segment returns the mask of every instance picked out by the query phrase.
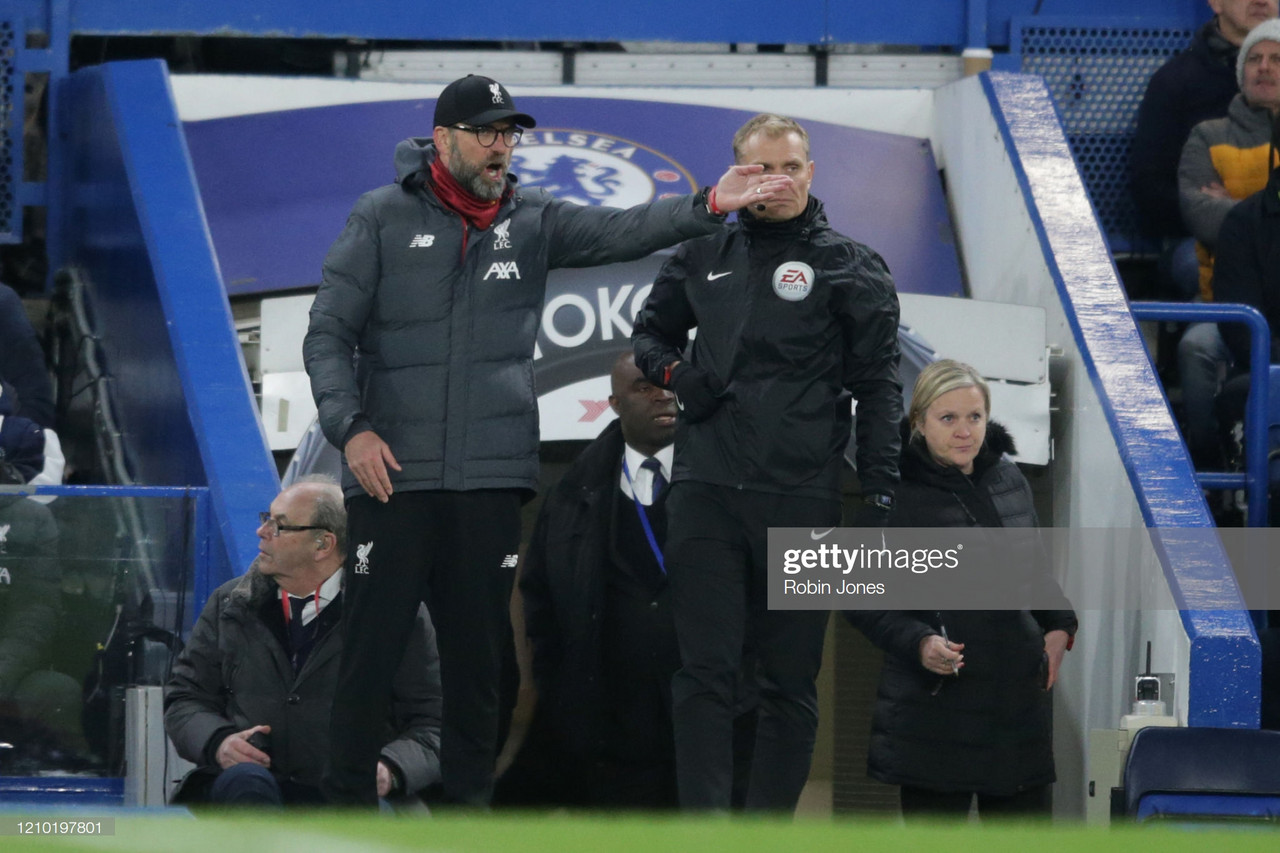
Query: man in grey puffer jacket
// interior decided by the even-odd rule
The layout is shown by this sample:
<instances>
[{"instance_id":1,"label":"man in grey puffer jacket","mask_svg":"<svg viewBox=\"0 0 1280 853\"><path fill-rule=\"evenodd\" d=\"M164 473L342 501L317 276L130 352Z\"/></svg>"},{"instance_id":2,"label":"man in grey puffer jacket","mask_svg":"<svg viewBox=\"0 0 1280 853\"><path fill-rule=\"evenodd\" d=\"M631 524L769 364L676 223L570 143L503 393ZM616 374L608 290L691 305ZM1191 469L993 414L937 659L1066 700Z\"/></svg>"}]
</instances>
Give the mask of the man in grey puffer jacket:
<instances>
[{"instance_id":1,"label":"man in grey puffer jacket","mask_svg":"<svg viewBox=\"0 0 1280 853\"><path fill-rule=\"evenodd\" d=\"M472 75L449 84L436 101L432 139L408 139L396 148L397 182L362 195L326 259L304 346L305 361L325 437L344 452L344 480L350 523L344 652L332 719L331 763L322 787L331 801L373 804L377 721L383 718L391 681L419 599L426 601L438 633L445 701L441 759L445 800L479 806L489 802L498 736L498 687L503 645L509 641L509 603L520 539L520 504L536 489L539 437L532 360L548 269L625 261L720 227L727 212L772 198L791 179L761 175L759 167L732 166L712 190L620 210L581 206L558 200L543 190L520 188L509 169L513 147L534 118L517 111L505 88L489 78Z\"/></svg>"}]
</instances>

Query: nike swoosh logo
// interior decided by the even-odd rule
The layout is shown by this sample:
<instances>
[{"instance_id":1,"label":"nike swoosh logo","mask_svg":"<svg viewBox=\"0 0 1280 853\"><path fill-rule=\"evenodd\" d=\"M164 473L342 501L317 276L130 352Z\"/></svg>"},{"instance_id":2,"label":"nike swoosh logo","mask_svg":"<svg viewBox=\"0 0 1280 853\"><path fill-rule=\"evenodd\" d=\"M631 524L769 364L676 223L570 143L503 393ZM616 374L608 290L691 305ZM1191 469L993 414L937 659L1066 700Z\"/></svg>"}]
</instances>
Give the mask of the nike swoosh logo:
<instances>
[{"instance_id":1,"label":"nike swoosh logo","mask_svg":"<svg viewBox=\"0 0 1280 853\"><path fill-rule=\"evenodd\" d=\"M810 536L812 540L817 541L824 538L836 528L833 527L821 532L811 529Z\"/></svg>"},{"instance_id":2,"label":"nike swoosh logo","mask_svg":"<svg viewBox=\"0 0 1280 853\"><path fill-rule=\"evenodd\" d=\"M714 281L718 279L732 274L732 270L727 272L719 273L714 274L709 272L706 277L707 281Z\"/></svg>"}]
</instances>

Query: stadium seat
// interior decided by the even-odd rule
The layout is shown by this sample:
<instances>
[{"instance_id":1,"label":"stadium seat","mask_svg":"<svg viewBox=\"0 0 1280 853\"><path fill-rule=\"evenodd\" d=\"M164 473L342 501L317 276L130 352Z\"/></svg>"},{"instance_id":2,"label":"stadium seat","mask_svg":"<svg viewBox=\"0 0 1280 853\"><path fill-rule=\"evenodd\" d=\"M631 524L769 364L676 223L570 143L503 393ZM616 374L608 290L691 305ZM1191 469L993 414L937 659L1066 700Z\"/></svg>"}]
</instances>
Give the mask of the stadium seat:
<instances>
[{"instance_id":1,"label":"stadium seat","mask_svg":"<svg viewBox=\"0 0 1280 853\"><path fill-rule=\"evenodd\" d=\"M1147 727L1135 733L1126 764L1124 781L1126 814L1139 822L1155 819L1190 821L1280 820L1280 732L1252 729Z\"/></svg>"}]
</instances>

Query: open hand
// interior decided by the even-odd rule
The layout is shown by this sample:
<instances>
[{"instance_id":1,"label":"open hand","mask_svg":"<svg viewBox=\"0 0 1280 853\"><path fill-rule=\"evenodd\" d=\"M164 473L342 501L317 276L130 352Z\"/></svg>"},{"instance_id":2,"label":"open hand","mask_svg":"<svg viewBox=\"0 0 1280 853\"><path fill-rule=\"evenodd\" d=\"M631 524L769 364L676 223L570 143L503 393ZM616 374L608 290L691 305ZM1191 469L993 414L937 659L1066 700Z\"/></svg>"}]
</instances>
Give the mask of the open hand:
<instances>
[{"instance_id":1,"label":"open hand","mask_svg":"<svg viewBox=\"0 0 1280 853\"><path fill-rule=\"evenodd\" d=\"M786 175L762 175L764 166L757 164L732 166L720 179L715 188L717 208L726 213L734 211L751 204L766 202L778 195L789 190L793 183L792 178Z\"/></svg>"},{"instance_id":2,"label":"open hand","mask_svg":"<svg viewBox=\"0 0 1280 853\"><path fill-rule=\"evenodd\" d=\"M389 498L393 491L388 471L388 466L398 471L402 470L388 446L372 429L357 433L348 441L343 451L349 467L366 493L384 503L388 502Z\"/></svg>"}]
</instances>

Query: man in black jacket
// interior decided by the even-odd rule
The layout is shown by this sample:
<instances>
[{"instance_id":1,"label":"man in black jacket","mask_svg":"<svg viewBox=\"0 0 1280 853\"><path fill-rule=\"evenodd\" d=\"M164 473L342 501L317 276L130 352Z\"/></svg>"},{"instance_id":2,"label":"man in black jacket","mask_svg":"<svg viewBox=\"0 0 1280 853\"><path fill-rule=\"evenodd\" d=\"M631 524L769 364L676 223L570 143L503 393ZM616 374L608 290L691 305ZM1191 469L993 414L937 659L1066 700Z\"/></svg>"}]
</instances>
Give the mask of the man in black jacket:
<instances>
[{"instance_id":1,"label":"man in black jacket","mask_svg":"<svg viewBox=\"0 0 1280 853\"><path fill-rule=\"evenodd\" d=\"M181 800L258 805L323 803L319 786L327 755L327 737L340 655L346 521L341 492L334 482L302 480L278 494L259 526L260 554L248 572L214 590L198 620L189 642L177 660L165 692L165 728L180 755L198 765L183 786ZM433 629L421 604L412 631L397 660L393 705L374 733L381 747L374 769L379 797L408 797L439 781L440 676Z\"/></svg>"},{"instance_id":2,"label":"man in black jacket","mask_svg":"<svg viewBox=\"0 0 1280 853\"><path fill-rule=\"evenodd\" d=\"M1216 15L1197 32L1187 50L1171 58L1152 75L1139 108L1131 150L1132 192L1143 233L1161 240L1160 277L1169 297L1186 300L1193 298L1199 289L1198 268L1193 241L1179 211L1178 167L1181 153L1193 127L1203 121L1226 116L1231 101L1239 90L1236 72L1238 50L1245 37L1260 22L1277 17L1277 0L1207 0Z\"/></svg>"},{"instance_id":3,"label":"man in black jacket","mask_svg":"<svg viewBox=\"0 0 1280 853\"><path fill-rule=\"evenodd\" d=\"M761 175L758 167L733 166L709 192L657 200L625 210L585 206L554 198L542 188L520 188L508 169L523 128L535 125L497 81L473 74L448 85L436 100L432 138L405 140L396 149L397 183L363 194L327 256L304 344L304 357L323 432L343 452L352 548L348 558L348 627L330 738L332 763L323 787L332 802L374 803L375 724L383 718L399 649L411 627L417 601L426 600L438 632L446 705L442 745L444 798L449 802L483 807L491 797L499 721L499 684L504 649L510 640L509 604L520 541L520 505L537 487L539 435L533 357L548 269L626 261L721 227L724 214L754 199L768 199L791 182L786 176Z\"/></svg>"},{"instance_id":4,"label":"man in black jacket","mask_svg":"<svg viewBox=\"0 0 1280 853\"><path fill-rule=\"evenodd\" d=\"M676 417L673 395L642 376L628 350L613 365L610 404L618 417L586 448L543 503L519 580L538 700L528 737L505 785L527 776L519 801L598 807L662 808L676 806L670 682L679 662L661 547L666 535L666 484L671 474Z\"/></svg>"},{"instance_id":5,"label":"man in black jacket","mask_svg":"<svg viewBox=\"0 0 1280 853\"><path fill-rule=\"evenodd\" d=\"M857 464L864 500L854 524L882 525L897 481L901 387L898 377L898 302L891 275L876 252L830 229L819 201L808 194L814 171L806 131L790 118L763 114L747 122L734 136L735 161L792 177L792 190L749 207L730 228L684 244L662 269L632 333L637 363L652 382L674 390L680 410L666 552L682 666L673 681L677 769L681 806L705 809L729 808L732 772L732 721L744 643L751 640L759 708L746 808L793 810L807 777L817 726L816 677L821 661L827 612L767 610L765 588L768 527L811 527L816 534L841 522L840 474L851 425L851 396L857 400ZM698 332L688 357L683 353L693 327Z\"/></svg>"}]
</instances>

